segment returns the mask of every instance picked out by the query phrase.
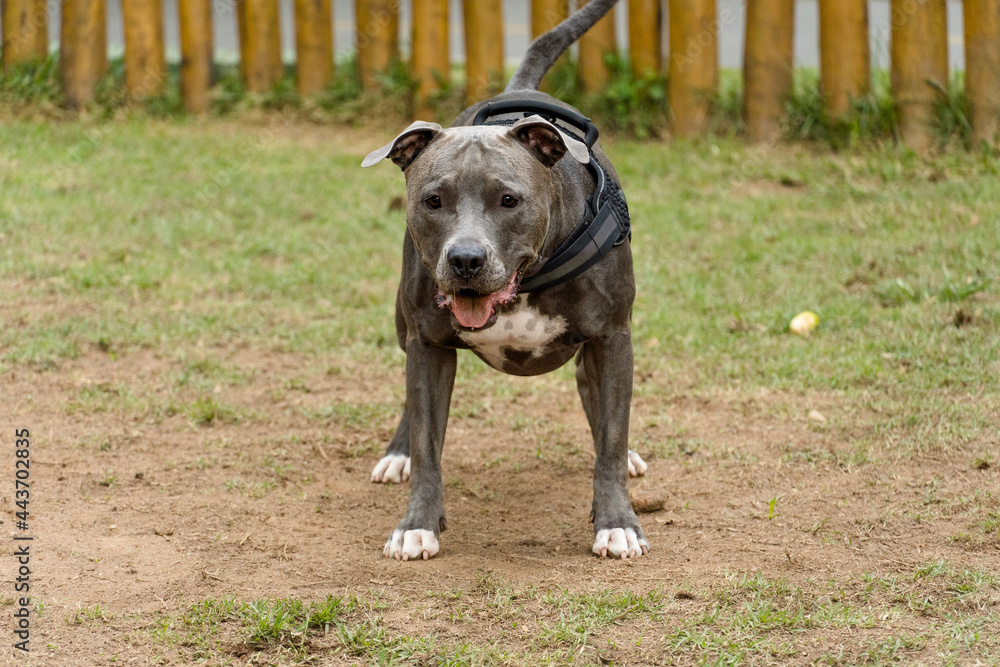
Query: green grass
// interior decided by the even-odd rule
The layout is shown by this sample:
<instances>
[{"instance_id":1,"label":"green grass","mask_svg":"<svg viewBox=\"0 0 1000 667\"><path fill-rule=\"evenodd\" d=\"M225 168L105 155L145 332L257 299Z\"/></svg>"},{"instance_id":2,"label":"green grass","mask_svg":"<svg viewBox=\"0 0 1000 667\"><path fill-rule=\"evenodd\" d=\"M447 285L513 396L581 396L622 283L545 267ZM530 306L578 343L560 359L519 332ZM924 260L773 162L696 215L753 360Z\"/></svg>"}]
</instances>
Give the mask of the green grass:
<instances>
[{"instance_id":1,"label":"green grass","mask_svg":"<svg viewBox=\"0 0 1000 667\"><path fill-rule=\"evenodd\" d=\"M797 150L771 153L717 140L650 154L636 144L617 147L618 164L626 183L643 184L628 190L634 215L639 294L635 318L640 364L665 364L676 373L678 356L690 358L684 373L694 390L727 384L748 388L763 387L796 392L806 390L844 392L893 417L883 420L881 437L903 437L913 449L971 440L993 416L976 405L955 402L947 397L982 390L996 395L996 376L982 369L998 367L1000 348L995 344L1000 315L996 290L998 245L995 229L1000 209L990 186L998 164L994 155L959 153L927 162L905 151L889 150L830 155ZM820 314L819 330L805 340L787 332L789 320L804 309Z\"/></svg>"},{"instance_id":2,"label":"green grass","mask_svg":"<svg viewBox=\"0 0 1000 667\"><path fill-rule=\"evenodd\" d=\"M873 73L872 86L868 94L852 100L849 112L843 118L831 118L826 111L824 99L820 91L819 72L814 69L796 69L792 94L785 104L786 114L784 121L786 137L791 140L802 140L838 148L868 144L886 143L898 138L899 133L896 107L890 93L890 73L882 69ZM935 122L932 129L940 144L947 144L951 138L954 122L948 115L955 108L939 105L935 107ZM961 90L961 82L957 81L957 90Z\"/></svg>"},{"instance_id":3,"label":"green grass","mask_svg":"<svg viewBox=\"0 0 1000 667\"><path fill-rule=\"evenodd\" d=\"M951 397L969 392L994 396L1000 374L998 276L1000 197L994 185L1000 163L994 154L955 152L930 160L893 148L830 154L795 148L768 152L722 138L668 146L623 142L608 145L625 182L633 213L638 290L634 321L638 366L680 374L688 390L709 391L720 386L845 393L860 405L882 414L874 439L914 451L974 440L992 418L983 401L955 402ZM140 122L93 126L20 122L0 128L7 159L0 168L5 197L0 205L0 280L13 281L26 301L59 306L33 308L0 328L0 365L50 369L85 354L126 355L137 349L165 350L180 361L177 388L199 392L176 400L175 409L203 425L245 417L210 394L212 387L245 384L246 374L206 358L205 348L244 345L322 356L333 366L363 363L394 369L401 361L391 315L398 276L402 215L387 204L402 193L402 178L390 167L362 171L357 160L366 148L307 147L270 128L238 125L222 133L200 124ZM121 387L91 389L78 403L95 410L138 399ZM789 319L805 309L820 314L820 327L806 340L787 333ZM349 423L373 417L338 404L316 412L317 418ZM479 375L482 367L463 359L462 374Z\"/></svg>"},{"instance_id":4,"label":"green grass","mask_svg":"<svg viewBox=\"0 0 1000 667\"><path fill-rule=\"evenodd\" d=\"M309 601L296 599L209 599L191 605L185 613L144 618L134 637L143 635L177 655L218 661L254 649L264 660L306 663L336 656L369 664L420 663L463 665L500 664L635 664L663 658L670 664L815 664L820 665L951 664L990 664L1000 651L996 630L1000 617L988 609L998 581L984 570L958 570L945 561L932 561L901 574L882 577L863 576L842 581L807 580L800 584L756 574L728 574L713 588L682 587L668 593L658 589L640 595L629 590L543 591L530 587L515 588L493 575L482 575L471 590L445 590L420 597L395 595L389 603L370 591ZM387 609L406 609L408 617L430 619L438 631L423 634L408 631L406 621L388 619ZM106 614L85 610L66 622L77 623L107 622ZM489 643L476 640L483 627L503 640ZM858 641L840 642L854 634Z\"/></svg>"}]
</instances>

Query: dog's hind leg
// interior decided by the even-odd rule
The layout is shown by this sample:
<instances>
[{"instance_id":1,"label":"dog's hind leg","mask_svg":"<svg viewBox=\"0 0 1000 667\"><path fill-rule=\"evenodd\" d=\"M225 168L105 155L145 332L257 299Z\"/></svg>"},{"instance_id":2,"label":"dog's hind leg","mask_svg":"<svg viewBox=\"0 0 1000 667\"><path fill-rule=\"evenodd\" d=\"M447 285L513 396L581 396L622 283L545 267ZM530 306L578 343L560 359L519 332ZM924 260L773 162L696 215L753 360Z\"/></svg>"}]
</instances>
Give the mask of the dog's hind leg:
<instances>
[{"instance_id":1,"label":"dog's hind leg","mask_svg":"<svg viewBox=\"0 0 1000 667\"><path fill-rule=\"evenodd\" d=\"M578 392L592 432L592 437L596 437L598 431L594 421L595 414L592 408L585 366L582 352L576 356L576 377ZM647 465L637 452L628 449L628 471L630 477L644 476L647 470Z\"/></svg>"},{"instance_id":2,"label":"dog's hind leg","mask_svg":"<svg viewBox=\"0 0 1000 667\"><path fill-rule=\"evenodd\" d=\"M576 355L576 375L577 387L581 400L593 437L597 432L594 420L594 414L591 407L590 401L590 397L582 351Z\"/></svg>"},{"instance_id":3,"label":"dog's hind leg","mask_svg":"<svg viewBox=\"0 0 1000 667\"><path fill-rule=\"evenodd\" d=\"M371 481L377 483L399 483L408 481L410 473L409 432L409 420L405 405L403 413L394 435L389 444L384 455L372 470ZM396 317L395 321L398 341L401 348L406 352L406 344L407 330L400 303L401 294L398 290L397 297Z\"/></svg>"},{"instance_id":4,"label":"dog's hind leg","mask_svg":"<svg viewBox=\"0 0 1000 667\"><path fill-rule=\"evenodd\" d=\"M392 482L397 483L408 481L410 474L409 438L409 419L404 405L402 417L393 437L390 442L384 455L372 470L371 477L371 482L382 483Z\"/></svg>"}]
</instances>

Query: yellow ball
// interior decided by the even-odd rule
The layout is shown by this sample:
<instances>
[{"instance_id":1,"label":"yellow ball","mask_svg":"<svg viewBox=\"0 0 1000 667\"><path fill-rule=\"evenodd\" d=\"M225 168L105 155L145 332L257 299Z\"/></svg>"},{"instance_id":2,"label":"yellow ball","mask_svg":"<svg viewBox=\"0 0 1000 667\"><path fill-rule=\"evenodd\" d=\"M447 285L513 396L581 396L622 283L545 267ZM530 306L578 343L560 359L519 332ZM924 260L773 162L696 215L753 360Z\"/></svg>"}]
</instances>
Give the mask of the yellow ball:
<instances>
[{"instance_id":1,"label":"yellow ball","mask_svg":"<svg viewBox=\"0 0 1000 667\"><path fill-rule=\"evenodd\" d=\"M814 313L810 311L805 311L795 316L790 322L789 329L792 333L803 336L807 335L819 324L819 317Z\"/></svg>"}]
</instances>

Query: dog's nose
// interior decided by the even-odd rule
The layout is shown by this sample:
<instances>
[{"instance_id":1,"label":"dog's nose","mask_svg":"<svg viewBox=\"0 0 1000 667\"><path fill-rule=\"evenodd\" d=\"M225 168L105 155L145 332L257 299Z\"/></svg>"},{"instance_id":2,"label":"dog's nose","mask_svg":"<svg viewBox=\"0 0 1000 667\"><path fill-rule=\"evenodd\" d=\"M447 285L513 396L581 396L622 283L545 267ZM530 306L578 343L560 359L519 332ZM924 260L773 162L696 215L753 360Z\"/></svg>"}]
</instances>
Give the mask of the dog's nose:
<instances>
[{"instance_id":1,"label":"dog's nose","mask_svg":"<svg viewBox=\"0 0 1000 667\"><path fill-rule=\"evenodd\" d=\"M476 275L486 263L487 257L486 248L478 242L466 241L459 241L448 250L447 257L449 263L456 275L464 279L470 279Z\"/></svg>"}]
</instances>

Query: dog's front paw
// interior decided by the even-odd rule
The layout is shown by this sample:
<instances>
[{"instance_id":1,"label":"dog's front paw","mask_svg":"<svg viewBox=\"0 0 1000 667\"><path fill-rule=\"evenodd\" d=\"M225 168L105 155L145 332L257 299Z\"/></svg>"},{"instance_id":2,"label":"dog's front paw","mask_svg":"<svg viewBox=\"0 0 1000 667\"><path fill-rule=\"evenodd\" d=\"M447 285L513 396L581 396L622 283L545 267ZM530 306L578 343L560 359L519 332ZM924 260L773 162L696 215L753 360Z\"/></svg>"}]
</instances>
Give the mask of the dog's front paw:
<instances>
[{"instance_id":1,"label":"dog's front paw","mask_svg":"<svg viewBox=\"0 0 1000 667\"><path fill-rule=\"evenodd\" d=\"M602 558L607 557L626 559L646 555L649 551L649 544L644 536L639 536L633 528L616 528L612 529L602 529L597 532L592 550L594 554Z\"/></svg>"},{"instance_id":2,"label":"dog's front paw","mask_svg":"<svg viewBox=\"0 0 1000 667\"><path fill-rule=\"evenodd\" d=\"M387 482L399 483L407 481L410 476L410 457L399 454L392 454L384 456L376 465L371 474L371 481L377 483L389 483Z\"/></svg>"},{"instance_id":3,"label":"dog's front paw","mask_svg":"<svg viewBox=\"0 0 1000 667\"><path fill-rule=\"evenodd\" d=\"M421 559L426 560L437 554L439 550L439 542L433 531L420 529L406 530L396 529L386 543L383 552L386 557L404 561Z\"/></svg>"},{"instance_id":4,"label":"dog's front paw","mask_svg":"<svg viewBox=\"0 0 1000 667\"><path fill-rule=\"evenodd\" d=\"M632 477L644 476L647 470L647 465L639 455L638 453L630 449L628 451L628 468L629 476Z\"/></svg>"}]
</instances>

